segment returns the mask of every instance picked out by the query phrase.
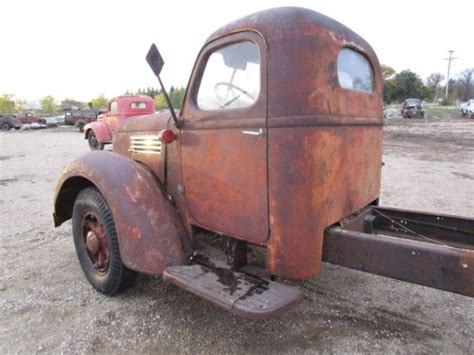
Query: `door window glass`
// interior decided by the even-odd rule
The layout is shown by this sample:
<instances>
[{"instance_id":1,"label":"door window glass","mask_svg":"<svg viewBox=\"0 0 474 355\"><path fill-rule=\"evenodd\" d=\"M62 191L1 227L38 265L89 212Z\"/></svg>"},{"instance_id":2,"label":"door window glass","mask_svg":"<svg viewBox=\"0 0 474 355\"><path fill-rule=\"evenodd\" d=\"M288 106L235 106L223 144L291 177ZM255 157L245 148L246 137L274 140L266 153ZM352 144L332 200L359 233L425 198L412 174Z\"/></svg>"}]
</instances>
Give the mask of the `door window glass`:
<instances>
[{"instance_id":1,"label":"door window glass","mask_svg":"<svg viewBox=\"0 0 474 355\"><path fill-rule=\"evenodd\" d=\"M113 114L117 114L118 112L118 108L117 101L113 101L112 103L111 101L110 108L110 113Z\"/></svg>"},{"instance_id":2,"label":"door window glass","mask_svg":"<svg viewBox=\"0 0 474 355\"><path fill-rule=\"evenodd\" d=\"M231 109L247 107L253 105L258 98L260 91L260 57L258 47L252 42L246 41L227 46L219 49L212 53L207 62L200 85L197 97L197 104L200 109L207 110L214 110Z\"/></svg>"}]
</instances>

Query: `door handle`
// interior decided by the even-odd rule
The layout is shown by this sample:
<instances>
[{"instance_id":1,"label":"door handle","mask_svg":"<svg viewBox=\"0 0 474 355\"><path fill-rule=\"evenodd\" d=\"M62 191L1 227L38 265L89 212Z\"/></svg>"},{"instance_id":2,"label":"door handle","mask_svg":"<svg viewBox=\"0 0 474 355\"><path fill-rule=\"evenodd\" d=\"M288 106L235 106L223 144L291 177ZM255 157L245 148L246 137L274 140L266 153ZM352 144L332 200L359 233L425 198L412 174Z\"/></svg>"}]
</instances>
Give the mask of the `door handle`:
<instances>
[{"instance_id":1,"label":"door handle","mask_svg":"<svg viewBox=\"0 0 474 355\"><path fill-rule=\"evenodd\" d=\"M258 137L263 137L263 129L261 128L257 131L249 131L245 130L241 132L244 134Z\"/></svg>"}]
</instances>

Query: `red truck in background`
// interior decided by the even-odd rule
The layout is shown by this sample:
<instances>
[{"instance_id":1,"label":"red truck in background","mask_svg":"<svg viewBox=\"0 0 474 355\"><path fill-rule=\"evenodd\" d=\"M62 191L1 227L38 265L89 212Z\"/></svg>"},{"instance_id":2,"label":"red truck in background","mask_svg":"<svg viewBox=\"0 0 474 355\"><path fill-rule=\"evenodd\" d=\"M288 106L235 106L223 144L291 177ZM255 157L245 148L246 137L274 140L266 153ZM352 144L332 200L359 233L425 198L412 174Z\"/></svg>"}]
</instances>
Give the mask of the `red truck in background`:
<instances>
[{"instance_id":1,"label":"red truck in background","mask_svg":"<svg viewBox=\"0 0 474 355\"><path fill-rule=\"evenodd\" d=\"M14 115L20 120L20 122L23 124L30 124L34 123L45 124L46 122L47 121L43 118L37 116L33 113L29 112L21 112Z\"/></svg>"},{"instance_id":2,"label":"red truck in background","mask_svg":"<svg viewBox=\"0 0 474 355\"><path fill-rule=\"evenodd\" d=\"M155 113L154 100L148 96L132 95L114 97L109 103L107 112L98 116L97 121L89 123L84 126L85 138L88 142L91 150L102 150L105 144L110 144L118 126L121 122L134 117L147 115Z\"/></svg>"}]
</instances>

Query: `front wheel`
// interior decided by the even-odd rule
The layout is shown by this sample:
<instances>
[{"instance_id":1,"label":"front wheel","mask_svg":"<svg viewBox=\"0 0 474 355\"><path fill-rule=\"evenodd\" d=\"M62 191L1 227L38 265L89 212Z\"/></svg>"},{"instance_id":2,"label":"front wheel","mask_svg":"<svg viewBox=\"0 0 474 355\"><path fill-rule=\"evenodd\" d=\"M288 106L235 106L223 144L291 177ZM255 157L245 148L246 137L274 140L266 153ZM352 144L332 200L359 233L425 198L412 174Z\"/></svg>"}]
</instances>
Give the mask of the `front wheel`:
<instances>
[{"instance_id":1,"label":"front wheel","mask_svg":"<svg viewBox=\"0 0 474 355\"><path fill-rule=\"evenodd\" d=\"M5 122L6 123L2 123L1 128L4 131L8 131L12 128L9 123Z\"/></svg>"},{"instance_id":2,"label":"front wheel","mask_svg":"<svg viewBox=\"0 0 474 355\"><path fill-rule=\"evenodd\" d=\"M130 284L133 279L134 273L123 265L120 254L118 239L112 214L108 205L103 197L97 189L93 188L86 188L80 192L74 204L72 219L73 235L76 252L83 271L88 280L96 290L104 294L111 296L121 292Z\"/></svg>"},{"instance_id":3,"label":"front wheel","mask_svg":"<svg viewBox=\"0 0 474 355\"><path fill-rule=\"evenodd\" d=\"M99 142L94 132L92 130L89 132L88 139L89 146L92 151L99 150L103 150L104 146L104 144Z\"/></svg>"}]
</instances>

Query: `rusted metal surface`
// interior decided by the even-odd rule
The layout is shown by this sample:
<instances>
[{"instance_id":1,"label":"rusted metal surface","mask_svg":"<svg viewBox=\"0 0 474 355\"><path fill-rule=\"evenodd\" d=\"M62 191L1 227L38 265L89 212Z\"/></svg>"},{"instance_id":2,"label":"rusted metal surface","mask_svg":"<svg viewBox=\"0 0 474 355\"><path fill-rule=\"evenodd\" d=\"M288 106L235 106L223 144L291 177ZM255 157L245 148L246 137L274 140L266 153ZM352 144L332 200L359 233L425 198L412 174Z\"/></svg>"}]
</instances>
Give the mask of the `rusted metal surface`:
<instances>
[{"instance_id":1,"label":"rusted metal surface","mask_svg":"<svg viewBox=\"0 0 474 355\"><path fill-rule=\"evenodd\" d=\"M55 206L56 226L71 217L73 201L81 188L96 185L111 207L117 229L123 263L131 269L158 275L163 273L165 279L237 314L255 318L263 318L284 312L301 301L299 290L266 280L272 275L299 280L319 274L322 258L337 264L473 296L472 224L444 216L441 231L431 216L375 207L380 191L383 124L381 69L374 51L362 38L338 22L315 12L299 8L278 8L251 15L225 26L210 36L197 58L186 93L178 124L172 124L170 112L140 117L122 122L114 138L114 153L93 153L78 160L67 168L58 185ZM212 53L228 45L245 41L252 42L258 49L260 61L260 91L253 104L242 108L204 110L197 106L198 91L207 62ZM194 252L200 251L194 232L202 228L220 237L235 238L235 248L227 244L225 264L233 264L234 269L204 265L188 258L191 254L191 239L195 239ZM373 90L358 91L341 87L338 71L338 56L348 48L366 60L373 74ZM247 259L250 244L269 253L264 256L269 270L261 270ZM95 256L101 250L98 235L91 227L86 239L86 248ZM166 145L158 135L162 129L170 129L175 139ZM108 113L110 131L114 132L120 115ZM419 240L421 234L429 234L438 241ZM223 84L232 87L232 83L218 82L213 88ZM236 63L233 76L240 67Z\"/></svg>"},{"instance_id":2,"label":"rusted metal surface","mask_svg":"<svg viewBox=\"0 0 474 355\"><path fill-rule=\"evenodd\" d=\"M344 26L329 18L315 12L299 8L278 8L251 15L227 25L210 36L196 63L186 97L182 117L201 129L214 128L209 135L219 137L208 146L204 145L209 139L207 132L199 134L199 153L184 148L182 156L201 154L204 160L212 161L219 154L223 155L216 163L222 164L226 155L239 164L248 160L247 150L221 152L214 145L221 147L226 139L239 139L230 129L214 131L225 126L226 112L202 112L195 107L196 90L204 65L208 48L230 42L231 36L243 36L249 31L260 34L265 42L259 42L261 54L266 47L266 60L261 66L267 82L267 120L265 128L261 122L252 127L263 127L267 138L268 190L268 225L271 234L268 241L270 272L280 276L298 279L311 277L319 273L324 229L333 223L353 213L377 199L379 195L382 146L382 85L378 60L372 48L360 37ZM338 52L345 47L352 48L366 57L374 70L375 90L370 94L342 89L338 83L337 64ZM245 203L249 211L259 211L255 205L265 195L256 193L254 198L246 198L247 202L238 200L239 195L221 196L220 189L215 192L218 200L229 197L228 205L235 201L239 208ZM196 216L199 206L213 204L207 200L216 185L202 184L199 192L192 192L197 197L191 215ZM257 116L246 112L232 112L233 124L238 126L247 118ZM230 235L248 235L247 223L240 223L240 229ZM194 175L193 170L183 182L186 190ZM200 215L202 225L211 218L210 213ZM217 174L226 178L225 172L210 170L210 176ZM258 142L250 143L255 149L255 154L259 155ZM261 242L254 234L246 240ZM216 208L213 212L214 219L225 221L225 217L215 216ZM234 226L230 220L225 226ZM206 166L200 160L199 167ZM183 175L186 168L183 164Z\"/></svg>"},{"instance_id":3,"label":"rusted metal surface","mask_svg":"<svg viewBox=\"0 0 474 355\"><path fill-rule=\"evenodd\" d=\"M240 41L252 41L259 47L262 68L266 68L266 43L258 33L248 31L231 35L215 41L204 47L199 55L192 75L187 97L181 114L182 120L181 130L178 139L181 151L181 164L182 184L184 188L184 203L190 223L257 244L262 244L267 240L269 232L268 222L267 165L266 116L266 73L263 69L260 74L260 93L254 105L243 109L206 111L198 108L194 99L197 94L199 82L209 55L224 44ZM242 130L262 128L263 137L243 135Z\"/></svg>"},{"instance_id":4,"label":"rusted metal surface","mask_svg":"<svg viewBox=\"0 0 474 355\"><path fill-rule=\"evenodd\" d=\"M264 319L276 316L285 312L302 302L303 298L302 292L298 288L271 281L265 280L232 270L219 268L213 268L197 264L180 266L167 267L163 274L163 279L199 296L216 305L238 315L252 319Z\"/></svg>"},{"instance_id":5,"label":"rusted metal surface","mask_svg":"<svg viewBox=\"0 0 474 355\"><path fill-rule=\"evenodd\" d=\"M113 150L118 153L140 162L149 167L158 178L163 185L165 182L165 160L168 144L160 144L159 153L157 147L158 132L167 127L170 117L170 113L166 112L158 114L138 117L126 121L120 125L117 132L114 136L113 143ZM136 141L140 149L133 149L132 141ZM172 142L170 146L176 146L178 142ZM148 137L151 139L142 140L143 137Z\"/></svg>"},{"instance_id":6,"label":"rusted metal surface","mask_svg":"<svg viewBox=\"0 0 474 355\"><path fill-rule=\"evenodd\" d=\"M453 216L441 214L434 214L393 208L375 207L372 213L374 217L371 222L371 226L374 233L388 233L392 235L398 235L407 238L423 239L425 236L433 240L455 246L474 249L474 219L470 218Z\"/></svg>"},{"instance_id":7,"label":"rusted metal surface","mask_svg":"<svg viewBox=\"0 0 474 355\"><path fill-rule=\"evenodd\" d=\"M338 126L334 127L305 127L271 130L269 134L269 151L272 155L269 160L269 181L271 233L269 249L270 268L271 272L284 276L297 279L309 278L319 273L322 254L323 233L328 226L353 213L377 199L380 187L381 145L381 133L379 127L363 127Z\"/></svg>"},{"instance_id":8,"label":"rusted metal surface","mask_svg":"<svg viewBox=\"0 0 474 355\"><path fill-rule=\"evenodd\" d=\"M62 174L58 183L55 196L55 224L59 225L71 217L73 202L81 187L77 179L80 178L96 186L104 197L111 209L119 241L120 251L123 263L132 270L158 275L168 266L183 264L187 259L187 252L185 242L187 237L181 221L177 213L164 195L156 178L146 167L118 154L109 152L93 152L82 157L70 164Z\"/></svg>"},{"instance_id":9,"label":"rusted metal surface","mask_svg":"<svg viewBox=\"0 0 474 355\"><path fill-rule=\"evenodd\" d=\"M402 238L392 236L362 233L336 227L326 230L324 242L324 260L331 263L351 268L439 289L474 297L474 234L471 233L470 244L465 246L471 248L453 247L447 244Z\"/></svg>"},{"instance_id":10,"label":"rusted metal surface","mask_svg":"<svg viewBox=\"0 0 474 355\"><path fill-rule=\"evenodd\" d=\"M94 268L101 273L107 272L110 260L110 252L103 223L97 214L94 211L90 211L85 214L83 219L81 222L83 241L89 259Z\"/></svg>"}]
</instances>

